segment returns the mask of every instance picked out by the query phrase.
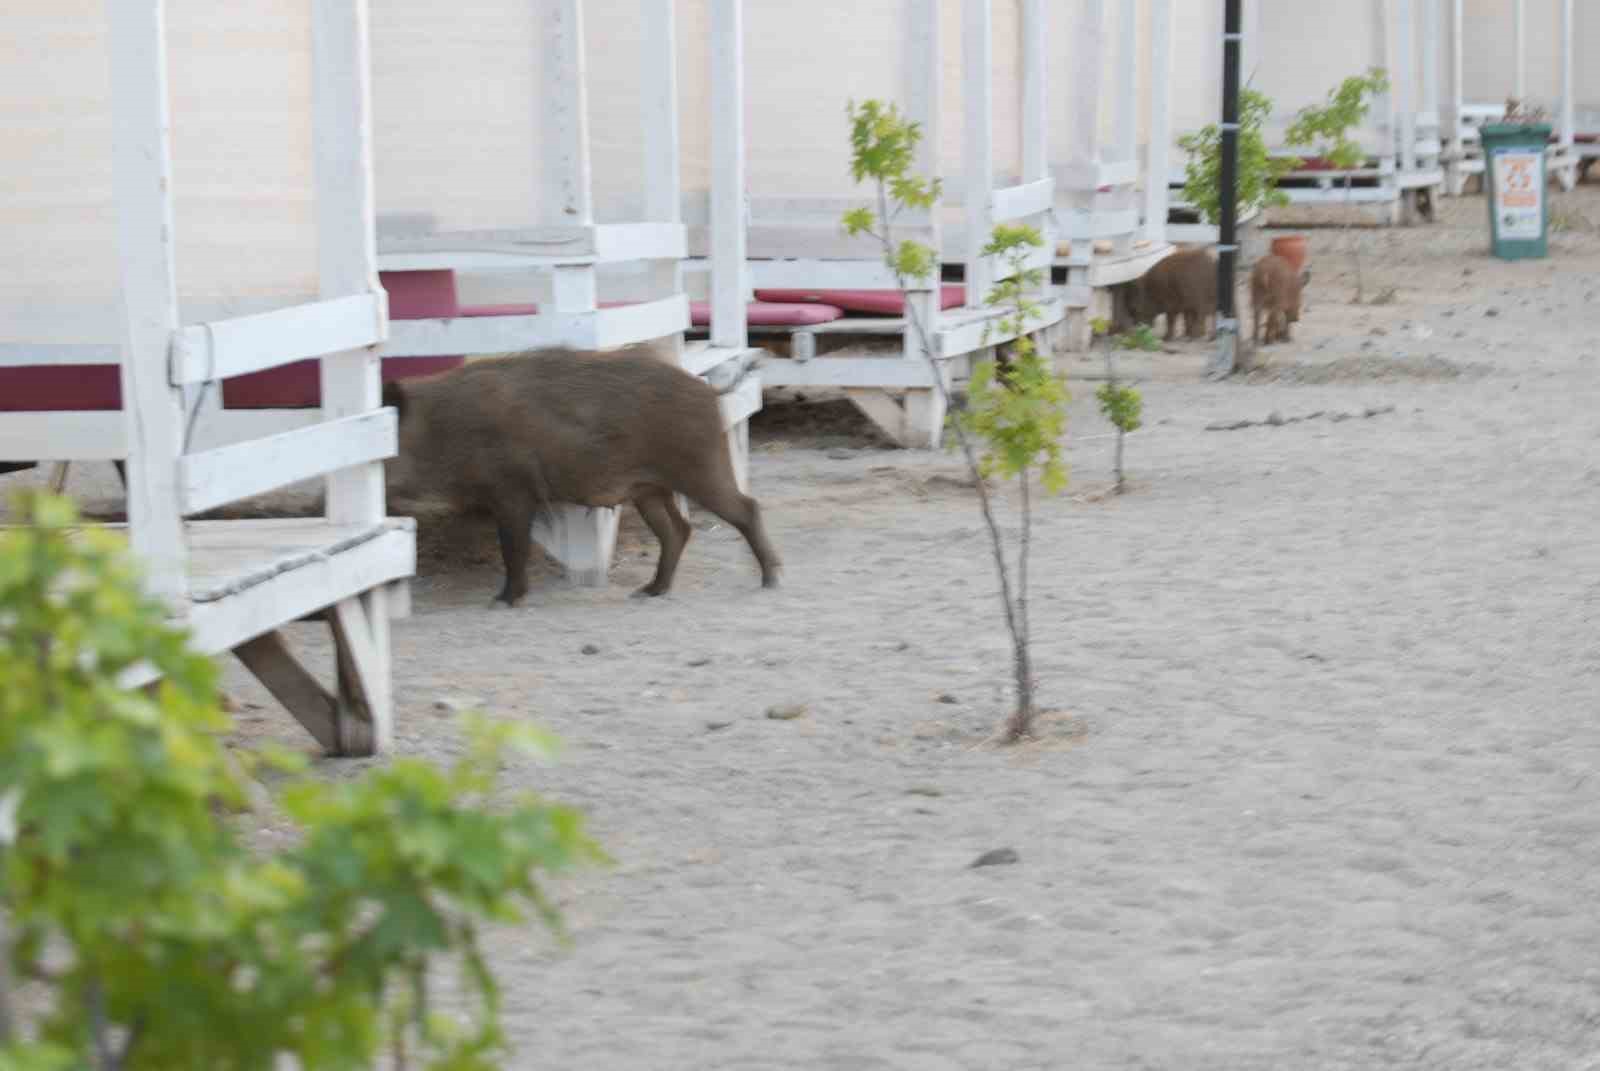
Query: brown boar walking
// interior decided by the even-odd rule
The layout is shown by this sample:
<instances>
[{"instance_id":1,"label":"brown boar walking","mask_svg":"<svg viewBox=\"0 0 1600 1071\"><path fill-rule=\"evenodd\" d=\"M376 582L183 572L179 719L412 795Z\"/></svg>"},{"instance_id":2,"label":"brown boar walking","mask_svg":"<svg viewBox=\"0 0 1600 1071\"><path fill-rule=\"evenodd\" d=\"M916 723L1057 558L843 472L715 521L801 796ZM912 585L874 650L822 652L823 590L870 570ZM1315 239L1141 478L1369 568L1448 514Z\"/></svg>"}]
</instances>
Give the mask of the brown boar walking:
<instances>
[{"instance_id":1,"label":"brown boar walking","mask_svg":"<svg viewBox=\"0 0 1600 1071\"><path fill-rule=\"evenodd\" d=\"M399 451L388 467L391 486L398 492L442 494L457 510L488 509L497 523L506 581L495 601L515 607L526 594L532 523L538 511L558 502L610 508L631 500L661 544L655 577L635 595L665 595L692 530L674 501L674 493L685 495L739 530L758 559L764 587L777 587L780 562L765 532L757 502L739 491L713 387L642 349L603 354L550 349L475 361L437 376L384 385L384 404L396 408L399 420Z\"/></svg>"},{"instance_id":2,"label":"brown boar walking","mask_svg":"<svg viewBox=\"0 0 1600 1071\"><path fill-rule=\"evenodd\" d=\"M1152 323L1157 315L1165 315L1165 340L1171 341L1176 333L1178 316L1184 317L1186 334L1189 339L1214 338L1213 320L1217 304L1217 263L1205 249L1187 249L1171 254L1149 269L1127 294L1129 312L1136 323Z\"/></svg>"},{"instance_id":3,"label":"brown boar walking","mask_svg":"<svg viewBox=\"0 0 1600 1071\"><path fill-rule=\"evenodd\" d=\"M1253 338L1256 344L1271 344L1277 341L1291 341L1290 324L1299 322L1303 289L1310 277L1309 270L1297 274L1289 260L1274 254L1270 254L1257 261L1251 272L1250 281L1253 319ZM1263 316L1266 321L1265 340L1262 331Z\"/></svg>"}]
</instances>

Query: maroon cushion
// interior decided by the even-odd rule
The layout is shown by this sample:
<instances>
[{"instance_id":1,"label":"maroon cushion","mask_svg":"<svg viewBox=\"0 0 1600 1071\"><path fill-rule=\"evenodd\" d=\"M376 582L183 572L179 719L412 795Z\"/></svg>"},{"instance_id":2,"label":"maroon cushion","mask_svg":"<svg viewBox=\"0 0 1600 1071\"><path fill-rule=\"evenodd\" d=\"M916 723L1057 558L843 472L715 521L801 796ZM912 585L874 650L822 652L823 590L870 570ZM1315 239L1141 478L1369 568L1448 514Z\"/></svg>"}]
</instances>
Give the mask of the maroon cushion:
<instances>
[{"instance_id":1,"label":"maroon cushion","mask_svg":"<svg viewBox=\"0 0 1600 1071\"><path fill-rule=\"evenodd\" d=\"M379 272L380 283L389 294L389 318L397 320L447 318L465 314L459 305L454 272L447 270Z\"/></svg>"},{"instance_id":2,"label":"maroon cushion","mask_svg":"<svg viewBox=\"0 0 1600 1071\"><path fill-rule=\"evenodd\" d=\"M836 306L819 303L787 303L754 301L747 304L747 324L755 326L801 326L819 324L838 319L844 315L844 311ZM695 301L690 306L692 324L699 326L709 325L711 321L711 302Z\"/></svg>"},{"instance_id":3,"label":"maroon cushion","mask_svg":"<svg viewBox=\"0 0 1600 1071\"><path fill-rule=\"evenodd\" d=\"M225 409L314 408L321 404L319 362L308 359L253 374L226 379L221 387ZM388 295L390 320L446 318L464 314L458 303L454 272L450 270L380 272L380 281ZM384 383L447 371L465 363L460 356L437 356L421 358L392 358L381 361L380 376Z\"/></svg>"},{"instance_id":4,"label":"maroon cushion","mask_svg":"<svg viewBox=\"0 0 1600 1071\"><path fill-rule=\"evenodd\" d=\"M899 315L904 313L904 297L902 291L877 289L756 289L754 295L758 301L781 304L802 303L817 303L834 306L845 311L889 315ZM960 285L942 285L940 296L941 310L963 305L965 289Z\"/></svg>"},{"instance_id":5,"label":"maroon cushion","mask_svg":"<svg viewBox=\"0 0 1600 1071\"><path fill-rule=\"evenodd\" d=\"M459 310L459 316L466 318L474 318L504 316L529 316L538 314L539 308L535 303L510 303L508 304L478 305L462 305Z\"/></svg>"},{"instance_id":6,"label":"maroon cushion","mask_svg":"<svg viewBox=\"0 0 1600 1071\"><path fill-rule=\"evenodd\" d=\"M116 365L42 365L0 368L0 412L81 411L115 411L121 409L120 368Z\"/></svg>"}]
</instances>

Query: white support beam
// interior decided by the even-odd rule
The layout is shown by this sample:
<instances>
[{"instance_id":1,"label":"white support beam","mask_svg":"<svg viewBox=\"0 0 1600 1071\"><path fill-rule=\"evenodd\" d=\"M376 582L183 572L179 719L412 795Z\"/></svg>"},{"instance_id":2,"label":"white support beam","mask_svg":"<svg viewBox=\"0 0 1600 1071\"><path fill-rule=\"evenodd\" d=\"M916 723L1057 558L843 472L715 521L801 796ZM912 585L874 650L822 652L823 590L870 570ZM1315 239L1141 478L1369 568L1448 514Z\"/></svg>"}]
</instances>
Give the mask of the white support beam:
<instances>
[{"instance_id":1,"label":"white support beam","mask_svg":"<svg viewBox=\"0 0 1600 1071\"><path fill-rule=\"evenodd\" d=\"M1574 0L1560 0L1561 6L1560 18L1561 78L1561 113L1559 117L1559 143L1570 151L1575 143L1576 125L1576 114L1574 66L1576 28L1574 18Z\"/></svg>"},{"instance_id":2,"label":"white support beam","mask_svg":"<svg viewBox=\"0 0 1600 1071\"><path fill-rule=\"evenodd\" d=\"M941 88L942 56L940 0L906 0L902 14L907 26L903 46L906 50L904 67L910 82L905 88L908 118L918 124L922 135L917 147L913 170L920 176L932 179L940 176L941 155L942 95ZM917 282L927 288L907 293L907 312L925 326L930 346L937 346L935 335L941 306L938 278L932 277ZM902 361L920 370L930 386L932 382L917 333L908 327L902 337ZM927 234L915 237L936 251L943 248L939 206L926 218ZM976 300L969 289L968 301Z\"/></svg>"},{"instance_id":3,"label":"white support beam","mask_svg":"<svg viewBox=\"0 0 1600 1071\"><path fill-rule=\"evenodd\" d=\"M184 513L190 515L354 466L374 463L395 455L397 442L397 421L392 409L381 409L184 456L181 463L181 496Z\"/></svg>"},{"instance_id":4,"label":"white support beam","mask_svg":"<svg viewBox=\"0 0 1600 1071\"><path fill-rule=\"evenodd\" d=\"M1391 84L1380 103L1384 135L1379 152L1379 168L1386 174L1395 172L1399 123L1396 33L1396 5L1406 0L1380 0L1380 30L1375 65L1385 69Z\"/></svg>"},{"instance_id":5,"label":"white support beam","mask_svg":"<svg viewBox=\"0 0 1600 1071\"><path fill-rule=\"evenodd\" d=\"M1149 144L1145 178L1144 239L1153 242L1165 242L1170 193L1168 178L1171 166L1172 137L1171 126L1172 108L1173 0L1150 0L1150 83Z\"/></svg>"},{"instance_id":6,"label":"white support beam","mask_svg":"<svg viewBox=\"0 0 1600 1071\"><path fill-rule=\"evenodd\" d=\"M197 384L256 372L296 361L374 345L385 337L387 324L387 296L381 291L286 307L275 311L185 326L175 336L171 361L171 381L176 385Z\"/></svg>"},{"instance_id":7,"label":"white support beam","mask_svg":"<svg viewBox=\"0 0 1600 1071\"><path fill-rule=\"evenodd\" d=\"M463 266L548 268L565 265L584 265L633 260L682 258L686 253L686 232L681 221L573 225L554 225L445 232L413 235L395 234L380 237L378 243L384 270L425 270Z\"/></svg>"},{"instance_id":8,"label":"white support beam","mask_svg":"<svg viewBox=\"0 0 1600 1071\"><path fill-rule=\"evenodd\" d=\"M1115 157L1123 161L1136 161L1138 129L1139 77L1140 72L1139 53L1140 28L1139 23L1140 0L1121 0L1118 30L1118 83L1115 89L1116 119ZM1120 208L1136 209L1138 202L1136 191L1130 188L1116 190L1113 202ZM1114 253L1122 257L1131 252L1135 230L1114 236Z\"/></svg>"},{"instance_id":9,"label":"white support beam","mask_svg":"<svg viewBox=\"0 0 1600 1071\"><path fill-rule=\"evenodd\" d=\"M64 461L99 461L120 460L128 457L129 422L121 411L52 411L48 412L0 412L0 461L26 461L44 459Z\"/></svg>"},{"instance_id":10,"label":"white support beam","mask_svg":"<svg viewBox=\"0 0 1600 1071\"><path fill-rule=\"evenodd\" d=\"M591 225L593 216L587 104L587 76L584 43L583 0L545 0L544 50L539 105L544 124L540 139L542 223Z\"/></svg>"},{"instance_id":11,"label":"white support beam","mask_svg":"<svg viewBox=\"0 0 1600 1071\"><path fill-rule=\"evenodd\" d=\"M1065 88L1073 109L1072 137L1070 151L1070 172L1063 184L1074 193L1069 202L1073 212L1079 215L1093 214L1098 195L1098 185L1088 185L1081 180L1091 175L1099 179L1102 160L1099 139L1103 63L1098 60L1105 54L1105 0L1078 0L1073 35L1076 54L1094 59L1075 66L1071 85ZM1075 247L1069 260L1081 273L1093 258L1093 246ZM1069 272L1069 282L1083 281L1073 279ZM1125 167L1129 161L1118 161ZM1068 232L1063 237L1076 237Z\"/></svg>"},{"instance_id":12,"label":"white support beam","mask_svg":"<svg viewBox=\"0 0 1600 1071\"><path fill-rule=\"evenodd\" d=\"M641 37L642 103L642 133L644 152L645 220L656 223L681 224L680 140L676 26L673 0L643 0L644 32ZM650 298L666 298L683 292L682 258L687 252L686 248L674 256L650 264ZM681 335L675 344L676 356L682 359Z\"/></svg>"},{"instance_id":13,"label":"white support beam","mask_svg":"<svg viewBox=\"0 0 1600 1071\"><path fill-rule=\"evenodd\" d=\"M748 346L747 304L750 294L746 265L748 210L745 182L745 110L743 39L743 0L712 0L711 25L712 176L711 215L711 342L719 348L739 349Z\"/></svg>"},{"instance_id":14,"label":"white support beam","mask_svg":"<svg viewBox=\"0 0 1600 1071\"><path fill-rule=\"evenodd\" d=\"M1422 56L1420 70L1421 112L1432 117L1436 126L1441 110L1441 89L1439 69L1439 61L1442 7L1445 0L1420 0L1422 7L1421 38L1422 42Z\"/></svg>"},{"instance_id":15,"label":"white support beam","mask_svg":"<svg viewBox=\"0 0 1600 1071\"><path fill-rule=\"evenodd\" d=\"M805 258L801 259L773 260L756 259L749 262L748 271L751 285L757 289L894 289L899 287L898 277L882 260L830 260Z\"/></svg>"},{"instance_id":16,"label":"white support beam","mask_svg":"<svg viewBox=\"0 0 1600 1071\"><path fill-rule=\"evenodd\" d=\"M685 330L689 324L688 298L680 294L650 302L586 311L440 319L398 320L390 324L390 336L379 353L386 358L420 357L447 354L496 354L553 346L564 346L582 350L607 349L662 337ZM572 280L578 292L568 300L581 303L583 279Z\"/></svg>"},{"instance_id":17,"label":"white support beam","mask_svg":"<svg viewBox=\"0 0 1600 1071\"><path fill-rule=\"evenodd\" d=\"M1527 72L1526 0L1512 0L1514 65L1514 91L1516 99L1520 102L1526 102Z\"/></svg>"},{"instance_id":18,"label":"white support beam","mask_svg":"<svg viewBox=\"0 0 1600 1071\"><path fill-rule=\"evenodd\" d=\"M963 0L963 102L964 203L966 227L965 271L968 306L982 304L994 281L989 265L981 251L990 239L993 223L990 205L994 184L993 115L993 29L992 0Z\"/></svg>"},{"instance_id":19,"label":"white support beam","mask_svg":"<svg viewBox=\"0 0 1600 1071\"><path fill-rule=\"evenodd\" d=\"M379 294L374 233L375 209L372 170L372 125L367 0L314 0L312 5L315 165L317 196L319 290L323 299ZM325 357L319 362L323 418L332 421L376 411L381 404L380 363L374 347L368 346ZM385 516L383 468L379 464L370 464L337 471L327 478L326 511L331 523L376 523Z\"/></svg>"},{"instance_id":20,"label":"white support beam","mask_svg":"<svg viewBox=\"0 0 1600 1071\"><path fill-rule=\"evenodd\" d=\"M1053 206L1054 182L1049 176L1014 186L999 189L992 192L992 219L997 223L1022 219L1048 211Z\"/></svg>"},{"instance_id":21,"label":"white support beam","mask_svg":"<svg viewBox=\"0 0 1600 1071\"><path fill-rule=\"evenodd\" d=\"M1022 76L1021 80L1022 152L1022 181L1026 187L1037 186L1040 182L1049 180L1048 61L1050 7L1045 0L1022 0ZM1013 218L1002 215L1001 196L996 194L996 215L998 219ZM1045 196L1053 196L1053 188Z\"/></svg>"},{"instance_id":22,"label":"white support beam","mask_svg":"<svg viewBox=\"0 0 1600 1071\"><path fill-rule=\"evenodd\" d=\"M187 596L186 545L177 484L178 459L183 451L184 414L180 392L168 382L168 353L179 322L173 244L172 185L165 21L163 0L105 0L111 55L111 87L118 242L123 298L124 332L121 384L129 452L127 504L132 549L142 565L148 592L175 605Z\"/></svg>"},{"instance_id":23,"label":"white support beam","mask_svg":"<svg viewBox=\"0 0 1600 1071\"><path fill-rule=\"evenodd\" d=\"M1412 0L1393 0L1393 19L1392 28L1395 58L1391 79L1398 91L1400 163L1403 170L1408 172L1416 170L1416 128L1417 98L1415 75L1416 62L1415 17ZM1395 136L1395 127L1390 128L1391 141ZM1421 0L1425 5L1431 0Z\"/></svg>"}]
</instances>

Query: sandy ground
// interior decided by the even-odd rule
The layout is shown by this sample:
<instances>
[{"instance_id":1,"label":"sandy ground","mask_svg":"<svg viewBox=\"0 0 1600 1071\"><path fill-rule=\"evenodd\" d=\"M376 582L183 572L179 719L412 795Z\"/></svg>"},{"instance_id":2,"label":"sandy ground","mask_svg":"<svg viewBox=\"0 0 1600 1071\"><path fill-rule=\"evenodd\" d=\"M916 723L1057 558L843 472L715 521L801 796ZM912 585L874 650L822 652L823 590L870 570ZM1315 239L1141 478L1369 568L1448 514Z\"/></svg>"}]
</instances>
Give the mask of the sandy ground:
<instances>
[{"instance_id":1,"label":"sandy ground","mask_svg":"<svg viewBox=\"0 0 1600 1071\"><path fill-rule=\"evenodd\" d=\"M517 769L515 779L582 807L616 864L556 884L575 942L564 952L531 927L496 940L519 1069L1049 1069L1600 1068L1600 726L1595 722L1599 372L1589 320L1600 261L1600 189L1560 197L1550 259L1512 265L1487 258L1483 199L1443 203L1439 224L1404 232L1362 231L1375 307L1350 304L1350 234L1312 232L1313 284L1294 345L1274 347L1268 368L1220 385L1201 381L1204 347L1189 344L1141 363L1149 430L1128 441L1131 494L1105 497L1112 449L1087 380L1074 382L1073 490L1039 510L1035 565L1036 662L1048 718L1041 742L1009 750L985 743L1006 710L1007 648L979 516L954 458L882 449L862 423L824 408L766 412L757 427L753 477L787 570L783 590L763 592L743 543L702 514L671 598L627 600L653 564L636 526L608 591L570 590L548 575L521 611L487 611L498 577L491 538L479 528L429 534L412 618L395 627L400 754L448 757L460 736L438 700L478 701L499 717L536 719L570 744L558 767ZM305 745L295 726L233 666L243 734ZM1005 846L1017 864L969 869L978 854ZM778 704L805 704L796 721L765 717ZM1287 423L1207 431L1277 413ZM296 636L325 659L323 639L306 626ZM325 761L330 777L366 764Z\"/></svg>"}]
</instances>

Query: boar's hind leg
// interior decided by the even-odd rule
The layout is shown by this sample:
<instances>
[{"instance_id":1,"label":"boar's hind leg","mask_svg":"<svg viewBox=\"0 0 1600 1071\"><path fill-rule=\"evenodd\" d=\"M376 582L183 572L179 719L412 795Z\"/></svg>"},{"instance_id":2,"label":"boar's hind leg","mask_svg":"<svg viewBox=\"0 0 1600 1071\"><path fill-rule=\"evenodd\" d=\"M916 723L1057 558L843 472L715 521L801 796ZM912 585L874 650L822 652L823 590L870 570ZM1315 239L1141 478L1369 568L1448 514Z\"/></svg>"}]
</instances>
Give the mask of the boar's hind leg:
<instances>
[{"instance_id":1,"label":"boar's hind leg","mask_svg":"<svg viewBox=\"0 0 1600 1071\"><path fill-rule=\"evenodd\" d=\"M658 596L666 594L670 589L681 555L692 532L692 527L679 511L671 493L663 488L651 487L635 495L634 503L640 514L657 537L660 546L656 573L651 582L634 592L635 596Z\"/></svg>"},{"instance_id":2,"label":"boar's hind leg","mask_svg":"<svg viewBox=\"0 0 1600 1071\"><path fill-rule=\"evenodd\" d=\"M749 544L760 566L763 587L774 588L778 586L778 576L781 563L767 536L756 500L739 492L730 462L725 453L719 466L720 471L692 481L694 485L678 488L682 493L737 529Z\"/></svg>"},{"instance_id":3,"label":"boar's hind leg","mask_svg":"<svg viewBox=\"0 0 1600 1071\"><path fill-rule=\"evenodd\" d=\"M493 507L505 571L505 582L501 591L491 603L491 607L496 603L502 602L511 607L518 606L528 591L527 569L531 551L531 528L533 517L532 503L524 499L497 501Z\"/></svg>"}]
</instances>

